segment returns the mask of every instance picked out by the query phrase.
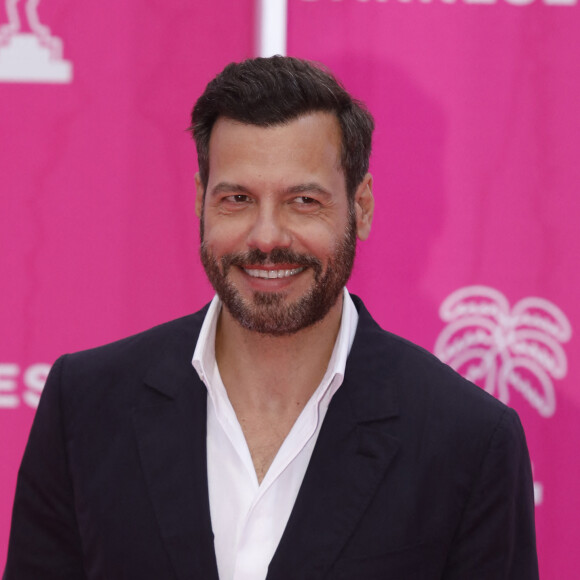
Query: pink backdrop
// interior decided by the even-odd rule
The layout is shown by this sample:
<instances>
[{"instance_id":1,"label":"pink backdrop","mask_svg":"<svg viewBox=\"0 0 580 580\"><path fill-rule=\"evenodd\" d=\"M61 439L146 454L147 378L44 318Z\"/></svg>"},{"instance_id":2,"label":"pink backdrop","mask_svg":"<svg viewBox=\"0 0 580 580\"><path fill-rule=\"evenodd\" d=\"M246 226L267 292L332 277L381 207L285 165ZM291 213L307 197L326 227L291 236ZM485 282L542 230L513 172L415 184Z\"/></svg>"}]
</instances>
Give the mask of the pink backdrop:
<instances>
[{"instance_id":1,"label":"pink backdrop","mask_svg":"<svg viewBox=\"0 0 580 580\"><path fill-rule=\"evenodd\" d=\"M575 578L580 509L576 493L580 472L576 449L580 441L580 371L573 353L578 353L579 301L580 202L576 189L580 181L580 17L575 0L502 0L474 1L288 0L288 54L319 60L331 67L351 91L368 103L378 123L372 164L378 210L370 240L361 245L351 289L363 297L381 325L426 346L519 411L526 428L536 479L537 523L542 579ZM0 273L0 470L0 570L3 566L16 471L47 370L58 354L100 344L197 309L212 295L197 259L197 226L193 209L194 147L185 131L192 103L208 81L225 63L253 55L254 21L253 0L194 2L189 0L80 3L67 0L41 0L38 16L64 44L59 69L53 61L59 46L45 37L30 59L38 58L27 79L9 79L11 57L31 41L23 6L18 6L23 25L19 39L0 32ZM42 51L53 51L52 68L40 59ZM8 19L0 7L0 26Z\"/></svg>"},{"instance_id":2,"label":"pink backdrop","mask_svg":"<svg viewBox=\"0 0 580 580\"><path fill-rule=\"evenodd\" d=\"M63 58L72 64L72 82L49 83L0 81L0 275L0 470L0 571L4 567L10 516L16 474L34 412L33 408L50 363L60 354L100 344L198 309L212 296L197 257L198 232L194 211L194 173L197 167L193 142L186 131L193 102L216 72L231 61L253 56L254 0L198 2L175 0L75 2L71 0L42 0L38 10L40 18L63 43ZM7 45L0 47L0 66L11 57ZM24 8L19 5L24 31L28 31ZM7 20L0 3L0 25Z\"/></svg>"},{"instance_id":3,"label":"pink backdrop","mask_svg":"<svg viewBox=\"0 0 580 580\"><path fill-rule=\"evenodd\" d=\"M475 2L348 0L289 0L289 54L319 60L328 65L375 114L377 129L372 165L378 211L370 240L360 246L358 267L350 288L361 295L382 325L432 350L518 411L526 429L534 470L540 570L543 580L575 579L579 575L580 505L577 491L580 480L580 369L578 364L580 317L580 195L580 8L532 0Z\"/></svg>"}]
</instances>

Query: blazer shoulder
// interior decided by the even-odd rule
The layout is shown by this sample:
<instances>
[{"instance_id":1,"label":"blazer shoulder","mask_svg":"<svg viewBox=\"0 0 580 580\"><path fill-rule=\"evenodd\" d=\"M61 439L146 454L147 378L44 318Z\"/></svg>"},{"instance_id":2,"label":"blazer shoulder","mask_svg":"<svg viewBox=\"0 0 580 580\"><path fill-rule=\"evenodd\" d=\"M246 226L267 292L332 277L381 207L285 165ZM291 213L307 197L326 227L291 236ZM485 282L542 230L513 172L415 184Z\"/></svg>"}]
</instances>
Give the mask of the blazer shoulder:
<instances>
[{"instance_id":1,"label":"blazer shoulder","mask_svg":"<svg viewBox=\"0 0 580 580\"><path fill-rule=\"evenodd\" d=\"M409 410L437 413L440 417L467 424L471 421L496 424L506 412L511 415L516 413L483 389L466 379L426 349L404 338L383 329L374 320L359 299L355 303L359 311L359 325L351 353L352 365L369 381L378 381L396 391L400 406Z\"/></svg>"},{"instance_id":2,"label":"blazer shoulder","mask_svg":"<svg viewBox=\"0 0 580 580\"><path fill-rule=\"evenodd\" d=\"M117 341L94 348L61 356L53 366L46 383L41 399L60 399L67 409L92 409L102 406L131 406L141 395L143 386L152 374L157 373L166 378L169 385L177 385L186 380L197 380L191 362L201 327L207 310L207 306L198 312L157 326Z\"/></svg>"},{"instance_id":3,"label":"blazer shoulder","mask_svg":"<svg viewBox=\"0 0 580 580\"><path fill-rule=\"evenodd\" d=\"M131 365L144 366L154 358L156 353L171 347L190 348L192 354L208 308L208 304L204 308L195 313L157 325L149 329L107 344L65 355L67 360L67 366L74 367L80 366L92 372L96 371L105 365L113 367L118 364L124 367Z\"/></svg>"}]
</instances>

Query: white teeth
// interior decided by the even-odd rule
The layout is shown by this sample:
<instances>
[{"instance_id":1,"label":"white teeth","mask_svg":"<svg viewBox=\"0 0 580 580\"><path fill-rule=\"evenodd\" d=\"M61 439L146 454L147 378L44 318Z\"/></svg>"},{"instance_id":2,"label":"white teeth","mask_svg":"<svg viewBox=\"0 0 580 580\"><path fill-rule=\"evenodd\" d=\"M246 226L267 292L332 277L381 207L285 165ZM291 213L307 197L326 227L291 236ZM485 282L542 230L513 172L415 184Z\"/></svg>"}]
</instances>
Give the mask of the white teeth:
<instances>
[{"instance_id":1,"label":"white teeth","mask_svg":"<svg viewBox=\"0 0 580 580\"><path fill-rule=\"evenodd\" d=\"M282 278L289 277L295 275L304 270L304 267L299 268L282 270L273 270L251 269L243 269L247 274L253 277L268 279Z\"/></svg>"}]
</instances>

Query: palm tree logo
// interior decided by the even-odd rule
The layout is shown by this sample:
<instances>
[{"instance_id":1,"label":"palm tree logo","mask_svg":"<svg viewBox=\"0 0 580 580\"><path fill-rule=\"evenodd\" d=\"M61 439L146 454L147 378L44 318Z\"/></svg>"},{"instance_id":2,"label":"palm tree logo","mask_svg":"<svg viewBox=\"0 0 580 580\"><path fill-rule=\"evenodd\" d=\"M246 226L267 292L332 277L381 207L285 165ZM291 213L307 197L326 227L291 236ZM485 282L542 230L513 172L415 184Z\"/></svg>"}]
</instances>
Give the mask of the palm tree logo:
<instances>
[{"instance_id":1,"label":"palm tree logo","mask_svg":"<svg viewBox=\"0 0 580 580\"><path fill-rule=\"evenodd\" d=\"M486 286L470 286L455 291L444 300L439 311L440 317L447 324L437 339L434 349L436 356L459 372L466 378L477 384L507 404L510 397L510 388L519 392L542 417L550 417L556 412L556 402L553 379L563 379L567 373L567 359L562 344L568 341L572 334L571 325L564 313L552 303L542 298L528 297L519 301L511 309L507 299L501 292Z\"/></svg>"}]
</instances>

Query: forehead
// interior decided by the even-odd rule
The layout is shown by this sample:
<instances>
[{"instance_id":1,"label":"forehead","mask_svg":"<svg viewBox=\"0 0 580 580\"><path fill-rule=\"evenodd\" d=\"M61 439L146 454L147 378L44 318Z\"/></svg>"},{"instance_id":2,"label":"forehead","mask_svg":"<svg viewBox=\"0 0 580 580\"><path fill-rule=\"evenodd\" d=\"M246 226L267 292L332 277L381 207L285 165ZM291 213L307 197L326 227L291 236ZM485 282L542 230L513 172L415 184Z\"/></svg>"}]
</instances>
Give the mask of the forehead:
<instances>
[{"instance_id":1,"label":"forehead","mask_svg":"<svg viewBox=\"0 0 580 580\"><path fill-rule=\"evenodd\" d=\"M209 181L223 178L223 173L235 172L239 174L271 176L275 174L279 176L297 174L304 176L308 174L342 172L340 161L341 143L341 130L336 116L332 113L320 112L312 112L285 123L267 127L246 124L224 117L218 118L211 133L209 148Z\"/></svg>"}]
</instances>

